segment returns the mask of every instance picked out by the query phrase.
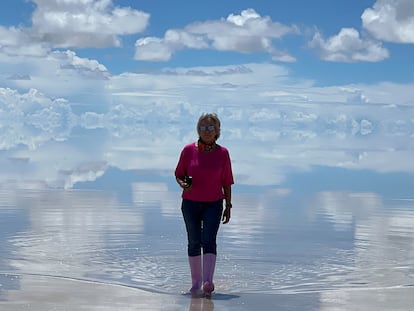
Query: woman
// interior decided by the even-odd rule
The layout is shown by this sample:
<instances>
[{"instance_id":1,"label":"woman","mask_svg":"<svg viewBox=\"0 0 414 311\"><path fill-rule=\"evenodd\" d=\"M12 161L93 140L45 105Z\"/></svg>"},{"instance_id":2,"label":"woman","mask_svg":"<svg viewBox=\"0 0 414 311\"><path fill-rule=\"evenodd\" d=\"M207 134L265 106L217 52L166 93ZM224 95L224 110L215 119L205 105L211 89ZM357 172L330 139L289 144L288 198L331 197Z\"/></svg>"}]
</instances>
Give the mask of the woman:
<instances>
[{"instance_id":1,"label":"woman","mask_svg":"<svg viewBox=\"0 0 414 311\"><path fill-rule=\"evenodd\" d=\"M220 121L217 115L213 113L208 113L200 116L197 126L197 130L199 137L198 141L185 146L182 151L175 172L177 183L183 188L181 209L186 227L188 240L188 254L192 283L190 291L193 295L200 295L203 291L206 296L210 296L214 290L213 276L215 268L217 251L216 239L221 219L224 224L229 223L232 205L231 200L231 187L234 183L229 152L225 147L219 145L215 142L220 136ZM226 203L223 213L223 199Z\"/></svg>"}]
</instances>

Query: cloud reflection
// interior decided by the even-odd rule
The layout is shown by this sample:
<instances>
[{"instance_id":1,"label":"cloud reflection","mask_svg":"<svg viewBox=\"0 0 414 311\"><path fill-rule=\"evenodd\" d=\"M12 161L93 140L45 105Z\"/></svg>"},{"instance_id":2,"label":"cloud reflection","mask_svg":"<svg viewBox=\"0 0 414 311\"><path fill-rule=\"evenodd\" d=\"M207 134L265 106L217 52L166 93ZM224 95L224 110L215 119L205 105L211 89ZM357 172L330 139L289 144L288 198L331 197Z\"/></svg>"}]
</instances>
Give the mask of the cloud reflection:
<instances>
[{"instance_id":1,"label":"cloud reflection","mask_svg":"<svg viewBox=\"0 0 414 311\"><path fill-rule=\"evenodd\" d=\"M99 265L105 257L100 253L105 247L109 236L118 233L140 234L143 230L143 219L139 210L127 209L122 210L115 198L110 194L99 191L64 191L60 190L50 191L17 191L9 190L8 196L12 205L18 210L27 210L29 226L14 234L10 241L14 255L9 261L9 265L24 273L77 277L82 278L85 274L96 273L93 267L100 270Z\"/></svg>"},{"instance_id":2,"label":"cloud reflection","mask_svg":"<svg viewBox=\"0 0 414 311\"><path fill-rule=\"evenodd\" d=\"M34 89L24 93L0 87L0 118L2 122L0 136L0 162L6 169L0 174L0 183L9 180L38 183L51 187L72 188L76 183L98 179L110 166L124 170L148 169L155 172L168 171L172 173L183 145L196 139L195 125L200 113L207 111L217 111L223 122L221 143L230 148L237 183L249 185L275 185L283 183L288 169L306 170L315 165L356 169L367 169L381 172L414 171L414 164L410 157L413 149L414 122L410 116L413 112L411 106L393 103L387 96L398 91L394 85L384 85L382 100L377 96L374 87L363 86L322 88L299 83L287 86L285 68L273 65L249 64L238 66L166 70L155 74L124 74L112 77L105 83L106 101L79 106L74 99L51 98ZM280 85L280 92L270 85L255 85L251 82L258 78ZM401 104L410 99L400 97ZM137 82L132 93L132 81ZM233 87L227 87L230 80Z\"/></svg>"},{"instance_id":3,"label":"cloud reflection","mask_svg":"<svg viewBox=\"0 0 414 311\"><path fill-rule=\"evenodd\" d=\"M350 260L343 260L342 264L346 266L348 271L346 277L348 281L344 286L354 287L362 285L366 288L375 289L381 289L404 286L412 283L410 276L412 256L414 249L414 213L409 202L405 204L400 203L406 201L392 200L388 206L384 201L385 198L376 193L338 192L325 192L316 193L316 199L309 204L316 209L311 214L314 219L320 217L333 225L335 230L352 232L353 250ZM346 304L352 303L353 295L349 294L341 298ZM330 293L324 293L323 300L329 301ZM365 293L369 295L369 290Z\"/></svg>"}]
</instances>

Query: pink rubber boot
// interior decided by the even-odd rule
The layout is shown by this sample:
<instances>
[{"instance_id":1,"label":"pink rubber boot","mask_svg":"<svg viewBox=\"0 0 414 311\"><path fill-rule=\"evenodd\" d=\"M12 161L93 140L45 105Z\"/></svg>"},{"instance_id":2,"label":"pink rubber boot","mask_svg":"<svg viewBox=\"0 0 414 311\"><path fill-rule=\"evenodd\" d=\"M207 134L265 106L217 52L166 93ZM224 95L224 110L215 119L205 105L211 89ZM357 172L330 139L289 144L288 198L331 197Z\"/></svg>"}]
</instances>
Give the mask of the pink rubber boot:
<instances>
[{"instance_id":1,"label":"pink rubber boot","mask_svg":"<svg viewBox=\"0 0 414 311\"><path fill-rule=\"evenodd\" d=\"M216 259L216 255L212 253L208 253L203 255L203 289L205 296L210 297L213 291L214 291L214 287L213 278L215 269Z\"/></svg>"},{"instance_id":2,"label":"pink rubber boot","mask_svg":"<svg viewBox=\"0 0 414 311\"><path fill-rule=\"evenodd\" d=\"M191 274L192 284L190 291L193 297L200 296L202 293L201 286L202 288L202 262L201 255L197 256L188 256Z\"/></svg>"}]
</instances>

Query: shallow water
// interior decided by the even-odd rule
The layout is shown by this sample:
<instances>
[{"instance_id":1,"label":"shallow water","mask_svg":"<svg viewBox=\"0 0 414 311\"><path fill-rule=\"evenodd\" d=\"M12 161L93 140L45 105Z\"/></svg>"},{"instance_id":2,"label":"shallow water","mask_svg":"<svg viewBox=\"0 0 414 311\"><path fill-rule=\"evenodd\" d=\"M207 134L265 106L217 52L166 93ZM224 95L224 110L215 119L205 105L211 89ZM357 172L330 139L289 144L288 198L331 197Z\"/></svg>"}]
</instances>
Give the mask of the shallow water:
<instances>
[{"instance_id":1,"label":"shallow water","mask_svg":"<svg viewBox=\"0 0 414 311\"><path fill-rule=\"evenodd\" d=\"M290 175L282 187L234 187L234 205L231 222L221 226L218 239L219 252L215 280L217 293L230 295L257 294L316 294L320 310L332 300L347 301L352 295L337 294L359 289L363 291L380 290L393 296L392 291L399 289L414 293L414 198L412 194L414 179L410 174L371 174L324 168L316 168L310 172ZM35 277L113 285L142 289L149 292L175 295L186 291L190 285L186 254L186 237L180 210L180 192L170 176L162 175L148 178L141 174L132 177L125 173L124 179L120 178L115 186L103 176L100 182L85 184L72 190L52 189L19 189L3 186L0 190L0 301L16 300L14 293L22 291ZM336 180L326 176L342 176Z\"/></svg>"}]
</instances>

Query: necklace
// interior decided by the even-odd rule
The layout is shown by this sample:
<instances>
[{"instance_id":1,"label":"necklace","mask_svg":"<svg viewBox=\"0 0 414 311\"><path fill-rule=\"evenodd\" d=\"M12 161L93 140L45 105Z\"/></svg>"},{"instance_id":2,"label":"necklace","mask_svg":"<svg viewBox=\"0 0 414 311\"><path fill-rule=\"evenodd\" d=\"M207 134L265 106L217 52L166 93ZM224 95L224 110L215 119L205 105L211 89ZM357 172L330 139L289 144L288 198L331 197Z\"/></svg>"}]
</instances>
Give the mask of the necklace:
<instances>
[{"instance_id":1,"label":"necklace","mask_svg":"<svg viewBox=\"0 0 414 311\"><path fill-rule=\"evenodd\" d=\"M208 144L204 143L200 138L197 143L197 147L199 151L205 152L209 152L213 151L217 148L217 144L214 142L210 144Z\"/></svg>"}]
</instances>

